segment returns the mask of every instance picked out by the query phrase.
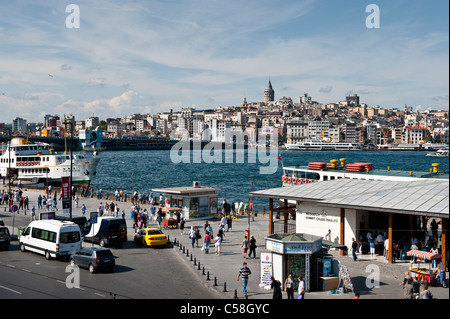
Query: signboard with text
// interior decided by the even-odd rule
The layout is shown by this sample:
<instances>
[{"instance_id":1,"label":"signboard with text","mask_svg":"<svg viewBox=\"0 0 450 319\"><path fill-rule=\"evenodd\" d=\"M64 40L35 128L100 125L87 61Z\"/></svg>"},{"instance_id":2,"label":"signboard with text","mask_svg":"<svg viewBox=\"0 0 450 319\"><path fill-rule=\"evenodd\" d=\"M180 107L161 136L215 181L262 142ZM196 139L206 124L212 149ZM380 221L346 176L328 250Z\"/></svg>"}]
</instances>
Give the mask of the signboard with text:
<instances>
[{"instance_id":1,"label":"signboard with text","mask_svg":"<svg viewBox=\"0 0 450 319\"><path fill-rule=\"evenodd\" d=\"M70 212L70 202L71 198L70 193L70 177L62 177L61 180L62 201L63 214L69 214Z\"/></svg>"}]
</instances>

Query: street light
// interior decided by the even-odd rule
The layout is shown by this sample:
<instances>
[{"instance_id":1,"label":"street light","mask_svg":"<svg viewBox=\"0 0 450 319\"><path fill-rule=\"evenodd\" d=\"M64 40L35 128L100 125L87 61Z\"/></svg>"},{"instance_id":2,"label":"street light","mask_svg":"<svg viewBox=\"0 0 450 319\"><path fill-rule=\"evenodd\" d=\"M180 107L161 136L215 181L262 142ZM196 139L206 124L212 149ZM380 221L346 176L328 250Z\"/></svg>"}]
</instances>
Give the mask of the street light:
<instances>
[{"instance_id":1,"label":"street light","mask_svg":"<svg viewBox=\"0 0 450 319\"><path fill-rule=\"evenodd\" d=\"M250 232L250 204L249 206L250 202L250 195L249 197L249 203L247 207L248 207L248 229ZM247 176L251 179L251 192L253 192L253 179L255 176L253 175L249 175L251 176Z\"/></svg>"},{"instance_id":2,"label":"street light","mask_svg":"<svg viewBox=\"0 0 450 319\"><path fill-rule=\"evenodd\" d=\"M66 129L66 125L70 125L71 129L70 149L70 168L69 187L69 194L70 198L69 203L69 216L71 220L72 218L72 173L73 163L72 159L73 139L73 125L72 121L64 121L63 123L65 126L65 131L67 131Z\"/></svg>"}]
</instances>

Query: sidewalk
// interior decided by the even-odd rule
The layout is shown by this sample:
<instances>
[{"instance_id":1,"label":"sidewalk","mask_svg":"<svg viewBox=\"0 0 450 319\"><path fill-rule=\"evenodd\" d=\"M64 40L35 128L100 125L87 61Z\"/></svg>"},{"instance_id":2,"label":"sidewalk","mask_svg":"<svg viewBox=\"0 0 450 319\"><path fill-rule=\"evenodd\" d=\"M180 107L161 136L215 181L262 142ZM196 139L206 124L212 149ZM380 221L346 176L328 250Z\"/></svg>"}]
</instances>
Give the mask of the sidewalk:
<instances>
[{"instance_id":1,"label":"sidewalk","mask_svg":"<svg viewBox=\"0 0 450 319\"><path fill-rule=\"evenodd\" d=\"M188 220L185 225L185 234L181 235L179 229L163 229L164 233L168 235L174 251L185 263L187 267L192 267L200 280L207 286L221 293L224 298L232 299L236 297L243 300L242 284L241 280L237 281L238 272L245 260L252 272L249 278L247 290L249 299L271 299L273 291L260 287L260 253L265 250L265 242L264 237L268 235L268 218L258 214L250 224L250 235L256 238L256 258L244 259L241 244L245 235L245 231L248 227L248 216L238 216L238 220L233 220L232 231L224 233L224 239L221 249L221 255L217 256L214 252L214 244L210 245L209 255L200 250L203 243L205 219L193 220ZM344 256L340 256L339 251L331 249L329 253L348 268L355 291L361 292L361 298L368 299L403 299L403 291L399 284L403 279L404 272L408 270L409 262L390 264L381 256L358 255L358 262L353 262L351 254ZM87 207L86 218L90 212L96 211L100 203L111 203L114 199L99 199L95 198L80 198L78 208L74 204L72 216L81 216L81 207L84 203ZM306 299L352 299L355 295L351 292L337 294L332 294L328 292L306 292ZM376 265L380 270L380 287L371 288L367 286L367 277L371 274L367 270L369 265ZM130 202L119 202L113 201L118 204L120 211L124 210L128 228L128 239L132 241L134 233L132 226L133 222L129 216L131 206ZM202 236L199 240L199 247L192 248L188 233L191 226L199 226ZM30 190L24 188L24 196L29 196L30 202L29 207L37 206L37 198L39 194L43 195L44 191ZM21 210L15 221L15 227L27 225L31 219L31 211L28 211L26 217ZM7 226L12 226L12 215L3 204L0 208L0 219L4 220ZM430 287L432 292L438 299L449 299L448 290L441 287ZM218 230L219 220L210 218L209 222L215 235ZM175 241L185 247L185 253L176 245ZM62 214L61 207L61 201L57 201L59 209L57 213ZM149 209L150 205L145 204L140 207ZM287 298L286 293L283 291L283 298ZM37 212L47 212L46 208ZM193 261L189 260L191 253ZM153 226L157 223L149 222ZM197 268L200 261L200 270ZM209 280L206 279L209 271ZM17 228L14 232L17 236ZM187 250L190 256L186 256ZM194 258L197 264L194 266ZM223 290L226 283L226 291ZM296 298L296 290L293 297Z\"/></svg>"}]
</instances>

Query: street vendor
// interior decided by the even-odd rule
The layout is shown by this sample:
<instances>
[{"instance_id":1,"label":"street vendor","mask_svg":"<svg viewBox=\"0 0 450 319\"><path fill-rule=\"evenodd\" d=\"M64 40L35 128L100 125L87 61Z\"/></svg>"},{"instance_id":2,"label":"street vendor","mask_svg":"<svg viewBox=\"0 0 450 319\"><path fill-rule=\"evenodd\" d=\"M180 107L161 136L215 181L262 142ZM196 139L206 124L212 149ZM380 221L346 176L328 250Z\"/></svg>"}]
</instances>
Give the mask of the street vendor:
<instances>
[{"instance_id":1,"label":"street vendor","mask_svg":"<svg viewBox=\"0 0 450 319\"><path fill-rule=\"evenodd\" d=\"M436 277L440 276L439 277L439 282L445 289L445 268L440 258L438 261L437 259L437 267L435 271Z\"/></svg>"}]
</instances>

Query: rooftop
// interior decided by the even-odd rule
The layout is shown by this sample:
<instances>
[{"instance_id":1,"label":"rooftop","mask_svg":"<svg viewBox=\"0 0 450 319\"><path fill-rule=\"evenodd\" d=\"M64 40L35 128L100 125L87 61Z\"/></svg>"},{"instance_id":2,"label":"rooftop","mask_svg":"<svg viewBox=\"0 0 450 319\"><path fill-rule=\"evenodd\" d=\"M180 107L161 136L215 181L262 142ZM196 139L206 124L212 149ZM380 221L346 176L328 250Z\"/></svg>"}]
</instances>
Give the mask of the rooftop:
<instances>
[{"instance_id":1,"label":"rooftop","mask_svg":"<svg viewBox=\"0 0 450 319\"><path fill-rule=\"evenodd\" d=\"M449 181L440 179L401 181L342 179L321 182L269 189L251 192L250 196L301 201L311 201L316 202L321 206L329 206L354 209L377 211L445 218L449 218Z\"/></svg>"}]
</instances>

